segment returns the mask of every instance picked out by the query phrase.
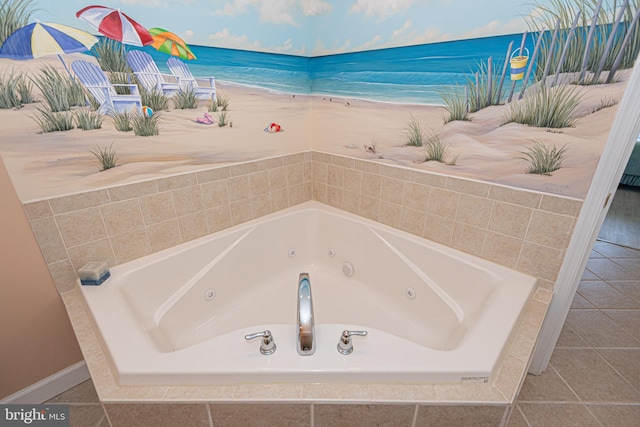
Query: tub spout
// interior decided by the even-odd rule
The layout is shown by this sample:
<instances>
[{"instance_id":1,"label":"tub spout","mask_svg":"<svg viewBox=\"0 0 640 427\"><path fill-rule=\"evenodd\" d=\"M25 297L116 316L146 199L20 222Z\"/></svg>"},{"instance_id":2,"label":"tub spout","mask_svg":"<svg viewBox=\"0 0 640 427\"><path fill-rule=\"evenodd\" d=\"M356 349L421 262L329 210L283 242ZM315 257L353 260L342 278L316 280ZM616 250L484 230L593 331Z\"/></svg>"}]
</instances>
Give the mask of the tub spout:
<instances>
[{"instance_id":1,"label":"tub spout","mask_svg":"<svg viewBox=\"0 0 640 427\"><path fill-rule=\"evenodd\" d=\"M308 273L301 273L299 276L298 291L298 304L297 325L298 329L297 338L297 352L301 355L305 356L312 355L315 351L315 332L313 308L313 303L310 282Z\"/></svg>"}]
</instances>

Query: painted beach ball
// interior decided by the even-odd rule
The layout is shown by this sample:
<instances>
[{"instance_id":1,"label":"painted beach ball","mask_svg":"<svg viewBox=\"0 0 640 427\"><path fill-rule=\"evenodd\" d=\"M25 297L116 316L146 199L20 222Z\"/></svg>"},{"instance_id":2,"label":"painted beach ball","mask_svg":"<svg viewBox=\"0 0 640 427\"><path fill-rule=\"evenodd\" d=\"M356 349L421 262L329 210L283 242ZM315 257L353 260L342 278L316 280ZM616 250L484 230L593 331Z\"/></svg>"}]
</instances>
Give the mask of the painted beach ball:
<instances>
[{"instance_id":1,"label":"painted beach ball","mask_svg":"<svg viewBox=\"0 0 640 427\"><path fill-rule=\"evenodd\" d=\"M143 106L142 108L142 112L145 117L149 118L153 116L153 111L150 107L146 106Z\"/></svg>"}]
</instances>

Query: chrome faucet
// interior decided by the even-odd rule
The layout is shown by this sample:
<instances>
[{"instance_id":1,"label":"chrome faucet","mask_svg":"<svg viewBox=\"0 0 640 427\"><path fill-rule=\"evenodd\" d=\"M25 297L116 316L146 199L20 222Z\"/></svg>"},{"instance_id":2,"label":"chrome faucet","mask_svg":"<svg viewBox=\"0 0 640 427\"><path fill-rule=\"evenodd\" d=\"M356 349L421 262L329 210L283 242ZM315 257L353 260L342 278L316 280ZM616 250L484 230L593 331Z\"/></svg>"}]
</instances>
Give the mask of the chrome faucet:
<instances>
[{"instance_id":1,"label":"chrome faucet","mask_svg":"<svg viewBox=\"0 0 640 427\"><path fill-rule=\"evenodd\" d=\"M297 352L301 355L305 356L312 355L315 351L315 329L314 322L313 305L310 282L308 273L301 273L299 276L298 291L298 304L297 325L298 329L297 338Z\"/></svg>"}]
</instances>

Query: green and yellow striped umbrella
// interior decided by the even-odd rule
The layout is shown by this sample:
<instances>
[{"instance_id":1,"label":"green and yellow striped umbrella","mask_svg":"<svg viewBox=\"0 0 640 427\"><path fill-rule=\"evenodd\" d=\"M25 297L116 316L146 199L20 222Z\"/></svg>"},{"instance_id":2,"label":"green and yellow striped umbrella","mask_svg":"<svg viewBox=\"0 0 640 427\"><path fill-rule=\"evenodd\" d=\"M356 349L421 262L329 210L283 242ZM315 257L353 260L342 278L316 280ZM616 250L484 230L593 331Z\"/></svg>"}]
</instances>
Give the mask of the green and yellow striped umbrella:
<instances>
[{"instance_id":1,"label":"green and yellow striped umbrella","mask_svg":"<svg viewBox=\"0 0 640 427\"><path fill-rule=\"evenodd\" d=\"M179 58L185 60L197 59L183 39L173 33L161 28L150 28L149 31L153 39L152 46L159 51Z\"/></svg>"}]
</instances>

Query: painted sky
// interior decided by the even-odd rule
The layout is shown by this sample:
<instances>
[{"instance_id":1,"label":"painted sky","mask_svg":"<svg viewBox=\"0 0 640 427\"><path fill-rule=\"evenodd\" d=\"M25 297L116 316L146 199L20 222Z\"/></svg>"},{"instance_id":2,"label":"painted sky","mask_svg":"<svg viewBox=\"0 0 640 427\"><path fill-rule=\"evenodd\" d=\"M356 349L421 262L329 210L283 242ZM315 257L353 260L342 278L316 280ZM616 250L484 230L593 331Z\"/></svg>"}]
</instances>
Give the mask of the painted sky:
<instances>
[{"instance_id":1,"label":"painted sky","mask_svg":"<svg viewBox=\"0 0 640 427\"><path fill-rule=\"evenodd\" d=\"M95 4L118 8L146 27L162 27L180 35L190 44L310 56L347 52L522 32L527 28L527 17L536 12L536 5L547 5L551 0L526 1L490 0L477 1L471 0L104 0L99 3L92 3L85 0L35 0L34 4L39 10L33 17L45 22L57 22L94 32L87 24L75 17L75 12L88 5Z\"/></svg>"}]
</instances>

